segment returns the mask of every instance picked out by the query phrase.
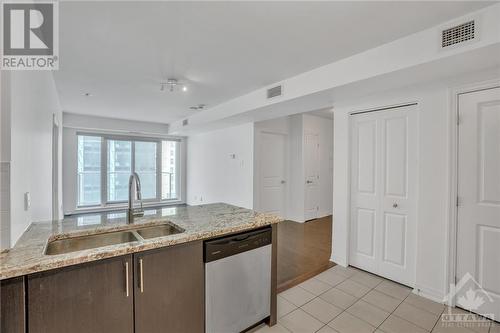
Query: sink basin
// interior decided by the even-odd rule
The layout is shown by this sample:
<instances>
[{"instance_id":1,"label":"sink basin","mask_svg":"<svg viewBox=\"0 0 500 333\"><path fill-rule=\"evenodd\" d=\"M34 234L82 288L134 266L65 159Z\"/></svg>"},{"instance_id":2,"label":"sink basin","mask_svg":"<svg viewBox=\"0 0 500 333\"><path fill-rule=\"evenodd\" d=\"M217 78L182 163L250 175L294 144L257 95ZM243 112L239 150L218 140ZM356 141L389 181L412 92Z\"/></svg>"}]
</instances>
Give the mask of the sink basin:
<instances>
[{"instance_id":1,"label":"sink basin","mask_svg":"<svg viewBox=\"0 0 500 333\"><path fill-rule=\"evenodd\" d=\"M68 253L83 250L107 246L136 241L139 239L130 231L118 231L116 232L111 232L86 236L75 237L57 240L49 242L45 253L48 255L54 255Z\"/></svg>"},{"instance_id":2,"label":"sink basin","mask_svg":"<svg viewBox=\"0 0 500 333\"><path fill-rule=\"evenodd\" d=\"M109 232L84 236L71 237L52 241L49 242L45 251L45 255L55 255L96 248L148 239L167 236L184 232L184 230L172 224L160 224L162 225L147 226L140 228L128 230Z\"/></svg>"},{"instance_id":3,"label":"sink basin","mask_svg":"<svg viewBox=\"0 0 500 333\"><path fill-rule=\"evenodd\" d=\"M142 238L147 239L166 236L181 233L184 231L178 227L168 224L164 224L162 225L154 226L137 229L137 232Z\"/></svg>"}]
</instances>

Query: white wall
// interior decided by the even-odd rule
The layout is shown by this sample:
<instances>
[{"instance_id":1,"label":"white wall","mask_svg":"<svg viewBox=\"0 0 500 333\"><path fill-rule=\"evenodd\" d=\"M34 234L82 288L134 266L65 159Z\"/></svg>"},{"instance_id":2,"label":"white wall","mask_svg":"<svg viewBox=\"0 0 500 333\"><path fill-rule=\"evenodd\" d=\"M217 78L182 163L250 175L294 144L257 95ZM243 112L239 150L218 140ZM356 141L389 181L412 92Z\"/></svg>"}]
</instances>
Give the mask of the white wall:
<instances>
[{"instance_id":1,"label":"white wall","mask_svg":"<svg viewBox=\"0 0 500 333\"><path fill-rule=\"evenodd\" d=\"M305 199L304 184L305 174L303 158L304 154L304 123L302 114L290 116L289 156L290 165L289 192L287 208L287 219L298 222L305 222Z\"/></svg>"},{"instance_id":2,"label":"white wall","mask_svg":"<svg viewBox=\"0 0 500 333\"><path fill-rule=\"evenodd\" d=\"M2 119L6 111L10 120L10 135L4 135L5 128L2 128L2 159L9 159L10 166L10 187L8 191L10 195L10 221L9 225L10 237L2 247L8 247L13 245L32 221L48 220L52 219L52 130L55 116L61 124L62 116L57 93L51 72L45 71L13 71L7 80L2 80ZM25 209L24 193L30 192L31 198L31 209ZM5 148L11 151L4 154Z\"/></svg>"},{"instance_id":3,"label":"white wall","mask_svg":"<svg viewBox=\"0 0 500 333\"><path fill-rule=\"evenodd\" d=\"M0 117L0 249L4 249L10 247L10 158L10 76L10 71L0 71L0 106L1 110Z\"/></svg>"},{"instance_id":4,"label":"white wall","mask_svg":"<svg viewBox=\"0 0 500 333\"><path fill-rule=\"evenodd\" d=\"M382 94L352 101L340 101L336 103L334 115L334 219L332 250L332 260L343 265L348 264L350 186L349 181L349 112L412 102L417 102L419 115L419 157L417 227L417 239L415 288L419 290L423 295L440 301L447 292L448 284L447 268L448 212L450 201L449 195L451 186L450 181L450 122L451 116L449 88L471 82L477 82L499 76L498 68L472 75L424 85L405 88Z\"/></svg>"},{"instance_id":5,"label":"white wall","mask_svg":"<svg viewBox=\"0 0 500 333\"><path fill-rule=\"evenodd\" d=\"M187 204L195 205L219 202L223 202L247 208L253 208L253 166L254 132L253 122L246 124L188 137L187 144Z\"/></svg>"},{"instance_id":6,"label":"white wall","mask_svg":"<svg viewBox=\"0 0 500 333\"><path fill-rule=\"evenodd\" d=\"M100 117L66 113L63 114L63 119L64 127L68 128L83 129L92 131L95 130L101 130L125 133L129 133L153 135L159 135L164 136L168 134L168 124L155 123L142 121L134 121L104 117Z\"/></svg>"},{"instance_id":7,"label":"white wall","mask_svg":"<svg viewBox=\"0 0 500 333\"><path fill-rule=\"evenodd\" d=\"M287 171L286 212L286 219L298 222L304 222L304 209L305 205L304 188L304 175L303 142L305 133L309 133L318 134L320 147L320 200L319 204L320 208L318 215L320 217L326 216L332 214L332 188L333 166L333 120L328 118L311 115L306 113L259 122L255 123L255 147L259 147L259 138L261 133L266 132L283 134L287 136L287 155L286 159ZM254 197L254 209L259 210L260 198L259 184L260 170L259 154L258 149L255 150Z\"/></svg>"}]
</instances>

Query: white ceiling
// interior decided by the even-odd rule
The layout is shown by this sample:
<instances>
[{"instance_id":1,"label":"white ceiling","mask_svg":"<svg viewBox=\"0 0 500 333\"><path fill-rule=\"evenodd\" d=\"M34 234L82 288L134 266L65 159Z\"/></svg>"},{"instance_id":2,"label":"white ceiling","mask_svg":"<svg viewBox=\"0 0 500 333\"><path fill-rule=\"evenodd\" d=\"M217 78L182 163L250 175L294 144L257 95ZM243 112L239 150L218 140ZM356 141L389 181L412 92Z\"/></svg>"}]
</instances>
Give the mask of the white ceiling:
<instances>
[{"instance_id":1,"label":"white ceiling","mask_svg":"<svg viewBox=\"0 0 500 333\"><path fill-rule=\"evenodd\" d=\"M60 2L60 69L54 74L63 108L66 112L125 119L168 123L192 115L189 106L204 103L210 107L270 84L424 29L485 6L492 3L474 1L466 2L281 2ZM160 81L170 77L178 78L188 84L189 92L160 92ZM92 97L84 96L88 91Z\"/></svg>"}]
</instances>

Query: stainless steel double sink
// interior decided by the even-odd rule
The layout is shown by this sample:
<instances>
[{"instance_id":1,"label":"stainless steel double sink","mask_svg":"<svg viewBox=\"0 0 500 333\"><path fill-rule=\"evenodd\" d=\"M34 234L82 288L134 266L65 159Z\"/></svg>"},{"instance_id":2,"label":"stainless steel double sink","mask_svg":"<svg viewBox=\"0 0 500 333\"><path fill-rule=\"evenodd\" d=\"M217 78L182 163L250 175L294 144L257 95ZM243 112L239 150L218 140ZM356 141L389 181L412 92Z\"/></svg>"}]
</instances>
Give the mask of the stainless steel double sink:
<instances>
[{"instance_id":1,"label":"stainless steel double sink","mask_svg":"<svg viewBox=\"0 0 500 333\"><path fill-rule=\"evenodd\" d=\"M177 226L172 224L161 224L159 225L147 226L139 227L135 229L114 231L88 235L71 237L49 241L46 247L45 254L48 255L55 255L96 248L143 240L166 236L184 232L184 230Z\"/></svg>"}]
</instances>

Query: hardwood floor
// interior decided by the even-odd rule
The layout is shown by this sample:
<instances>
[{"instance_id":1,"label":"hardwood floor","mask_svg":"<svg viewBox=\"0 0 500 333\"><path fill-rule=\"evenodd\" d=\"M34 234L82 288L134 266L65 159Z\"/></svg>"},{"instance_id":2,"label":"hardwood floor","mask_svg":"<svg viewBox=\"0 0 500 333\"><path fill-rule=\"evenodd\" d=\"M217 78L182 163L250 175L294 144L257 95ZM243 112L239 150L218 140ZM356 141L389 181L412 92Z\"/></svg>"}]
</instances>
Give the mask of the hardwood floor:
<instances>
[{"instance_id":1,"label":"hardwood floor","mask_svg":"<svg viewBox=\"0 0 500 333\"><path fill-rule=\"evenodd\" d=\"M299 223L291 221L283 221L278 226L278 270L277 274L278 282L278 292L288 289L335 265L329 261L331 252L332 236L332 216L321 218L303 223Z\"/></svg>"}]
</instances>

